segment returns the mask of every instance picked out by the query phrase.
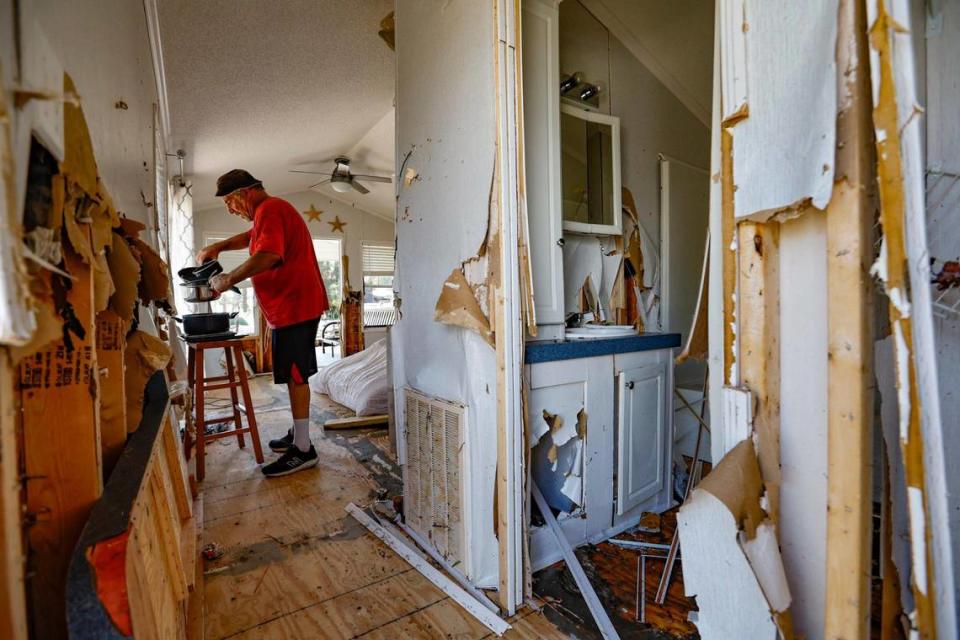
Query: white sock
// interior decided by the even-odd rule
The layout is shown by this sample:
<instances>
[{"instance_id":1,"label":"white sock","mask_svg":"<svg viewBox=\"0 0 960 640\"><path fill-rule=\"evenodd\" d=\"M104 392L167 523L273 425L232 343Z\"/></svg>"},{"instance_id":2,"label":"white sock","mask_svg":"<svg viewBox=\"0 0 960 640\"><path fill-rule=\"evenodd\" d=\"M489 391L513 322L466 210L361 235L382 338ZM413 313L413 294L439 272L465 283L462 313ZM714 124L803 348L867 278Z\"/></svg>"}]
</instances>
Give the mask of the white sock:
<instances>
[{"instance_id":1,"label":"white sock","mask_svg":"<svg viewBox=\"0 0 960 640\"><path fill-rule=\"evenodd\" d=\"M309 451L311 445L309 437L309 418L305 418L301 419L294 419L293 434L293 443L300 451L305 452Z\"/></svg>"}]
</instances>

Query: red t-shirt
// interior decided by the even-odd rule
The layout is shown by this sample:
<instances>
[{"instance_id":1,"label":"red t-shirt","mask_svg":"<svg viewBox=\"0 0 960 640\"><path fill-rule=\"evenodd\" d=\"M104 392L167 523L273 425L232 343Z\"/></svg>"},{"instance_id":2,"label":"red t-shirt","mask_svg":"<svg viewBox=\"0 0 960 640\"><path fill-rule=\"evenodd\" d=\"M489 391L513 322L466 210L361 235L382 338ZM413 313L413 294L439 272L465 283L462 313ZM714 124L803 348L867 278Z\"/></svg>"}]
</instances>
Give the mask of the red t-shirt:
<instances>
[{"instance_id":1,"label":"red t-shirt","mask_svg":"<svg viewBox=\"0 0 960 640\"><path fill-rule=\"evenodd\" d=\"M329 307L327 295L315 254L312 239L306 224L296 209L287 201L274 197L269 197L257 206L254 215L253 226L249 234L249 251L251 256L260 251L279 255L283 261L275 267L252 277L253 286L263 314L270 325L275 328L284 327L320 317Z\"/></svg>"}]
</instances>

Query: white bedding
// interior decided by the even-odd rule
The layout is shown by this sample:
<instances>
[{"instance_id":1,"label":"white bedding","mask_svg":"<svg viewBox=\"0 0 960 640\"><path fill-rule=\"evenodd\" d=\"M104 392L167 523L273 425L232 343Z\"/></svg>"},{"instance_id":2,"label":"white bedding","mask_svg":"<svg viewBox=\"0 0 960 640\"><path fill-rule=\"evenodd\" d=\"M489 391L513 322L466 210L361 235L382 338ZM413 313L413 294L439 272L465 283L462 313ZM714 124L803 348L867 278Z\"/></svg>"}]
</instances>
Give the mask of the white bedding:
<instances>
[{"instance_id":1,"label":"white bedding","mask_svg":"<svg viewBox=\"0 0 960 640\"><path fill-rule=\"evenodd\" d=\"M324 368L309 380L310 387L313 391L326 394L334 401L351 409L359 416L386 414L388 410L387 359L385 340L380 340L362 351L342 359Z\"/></svg>"}]
</instances>

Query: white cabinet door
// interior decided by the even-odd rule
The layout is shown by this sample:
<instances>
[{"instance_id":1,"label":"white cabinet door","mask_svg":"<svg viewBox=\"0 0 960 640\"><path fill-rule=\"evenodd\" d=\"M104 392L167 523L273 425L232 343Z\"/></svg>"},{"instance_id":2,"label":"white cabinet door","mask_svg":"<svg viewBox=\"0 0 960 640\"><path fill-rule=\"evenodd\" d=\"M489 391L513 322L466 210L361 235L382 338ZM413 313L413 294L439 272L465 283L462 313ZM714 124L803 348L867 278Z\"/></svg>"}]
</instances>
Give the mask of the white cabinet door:
<instances>
[{"instance_id":1,"label":"white cabinet door","mask_svg":"<svg viewBox=\"0 0 960 640\"><path fill-rule=\"evenodd\" d=\"M556 0L522 0L522 56L525 165L527 211L529 228L529 240L537 325L558 325L564 322L564 297L563 286L560 164L559 35L559 14Z\"/></svg>"},{"instance_id":2,"label":"white cabinet door","mask_svg":"<svg viewBox=\"0 0 960 640\"><path fill-rule=\"evenodd\" d=\"M585 543L592 537L610 527L613 519L614 417L615 404L612 372L613 356L596 357L539 363L527 366L529 384L528 411L528 433L533 449L530 465L531 478L536 482L545 496L552 495L547 501L562 507L566 499L574 498L577 506L572 515L561 513L558 520L570 544L577 546ZM538 570L562 558L556 543L548 527L535 527L531 533L530 550L534 571ZM545 420L544 411L562 418L562 427L556 438ZM546 456L551 445L561 441L556 452L556 470ZM575 429L581 409L586 419L585 432L581 435Z\"/></svg>"},{"instance_id":3,"label":"white cabinet door","mask_svg":"<svg viewBox=\"0 0 960 640\"><path fill-rule=\"evenodd\" d=\"M665 476L666 414L668 395L668 375L666 363L657 363L623 371L618 375L618 395L619 399L618 444L617 512L620 516L662 489Z\"/></svg>"}]
</instances>

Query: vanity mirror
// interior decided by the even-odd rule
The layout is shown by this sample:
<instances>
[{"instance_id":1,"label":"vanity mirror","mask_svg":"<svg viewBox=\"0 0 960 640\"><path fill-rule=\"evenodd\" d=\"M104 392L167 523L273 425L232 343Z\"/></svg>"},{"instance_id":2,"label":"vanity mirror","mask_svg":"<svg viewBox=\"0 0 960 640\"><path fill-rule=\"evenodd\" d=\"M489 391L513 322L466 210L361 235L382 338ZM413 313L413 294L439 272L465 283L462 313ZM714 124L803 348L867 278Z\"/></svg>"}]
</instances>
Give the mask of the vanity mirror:
<instances>
[{"instance_id":1,"label":"vanity mirror","mask_svg":"<svg viewBox=\"0 0 960 640\"><path fill-rule=\"evenodd\" d=\"M562 104L560 120L562 192L562 219L564 231L595 235L622 235L620 159L620 129L619 118L581 108L568 104Z\"/></svg>"}]
</instances>

